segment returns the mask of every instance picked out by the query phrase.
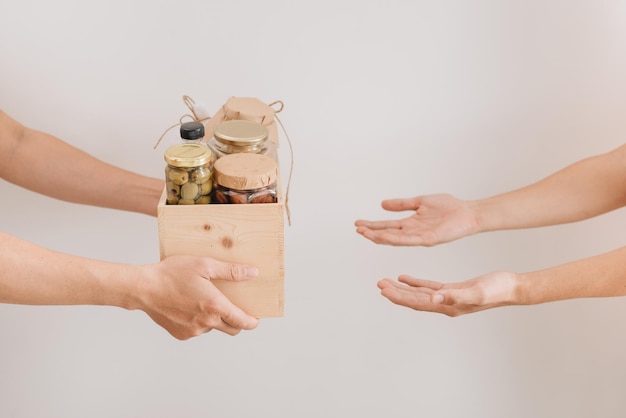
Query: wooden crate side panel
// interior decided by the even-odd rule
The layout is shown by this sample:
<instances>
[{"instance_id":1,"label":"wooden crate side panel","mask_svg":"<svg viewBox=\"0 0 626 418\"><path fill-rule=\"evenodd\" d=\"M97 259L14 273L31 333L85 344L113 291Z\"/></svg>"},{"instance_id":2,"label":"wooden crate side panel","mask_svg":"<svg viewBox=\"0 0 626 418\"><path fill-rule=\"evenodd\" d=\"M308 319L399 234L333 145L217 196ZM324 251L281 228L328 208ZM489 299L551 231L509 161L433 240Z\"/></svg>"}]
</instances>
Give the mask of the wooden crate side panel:
<instances>
[{"instance_id":1,"label":"wooden crate side panel","mask_svg":"<svg viewBox=\"0 0 626 418\"><path fill-rule=\"evenodd\" d=\"M259 268L259 276L251 281L241 282L216 281L212 282L235 304L250 314L259 317L268 317L283 316L284 312L284 203L277 204L172 206L159 204L158 222L161 258L174 255L185 255L208 256L225 261L255 265Z\"/></svg>"}]
</instances>

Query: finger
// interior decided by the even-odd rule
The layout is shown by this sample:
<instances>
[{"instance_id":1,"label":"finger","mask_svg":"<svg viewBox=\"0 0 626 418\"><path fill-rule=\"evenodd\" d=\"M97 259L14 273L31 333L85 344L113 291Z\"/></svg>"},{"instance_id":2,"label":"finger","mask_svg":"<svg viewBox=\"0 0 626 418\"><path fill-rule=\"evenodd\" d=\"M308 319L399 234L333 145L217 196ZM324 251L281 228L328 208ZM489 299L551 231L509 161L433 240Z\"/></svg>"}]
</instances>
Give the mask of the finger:
<instances>
[{"instance_id":1,"label":"finger","mask_svg":"<svg viewBox=\"0 0 626 418\"><path fill-rule=\"evenodd\" d=\"M358 231L359 227L364 227L368 229L375 230L398 229L402 227L400 220L390 220L376 221L360 220L355 221L355 225Z\"/></svg>"},{"instance_id":2,"label":"finger","mask_svg":"<svg viewBox=\"0 0 626 418\"><path fill-rule=\"evenodd\" d=\"M434 308L440 307L443 305L433 305L430 300L430 294L406 287L402 288L394 286L390 286L382 289L381 294L393 303L399 305L409 307L418 310L425 310L432 311L434 306Z\"/></svg>"},{"instance_id":3,"label":"finger","mask_svg":"<svg viewBox=\"0 0 626 418\"><path fill-rule=\"evenodd\" d=\"M360 227L356 229L361 235L377 244L382 244L398 246L415 246L424 245L425 243L424 239L419 235L411 235L399 229L392 229L381 231L372 230L368 228Z\"/></svg>"},{"instance_id":4,"label":"finger","mask_svg":"<svg viewBox=\"0 0 626 418\"><path fill-rule=\"evenodd\" d=\"M207 304L208 310L205 314L206 322L204 327L211 328L215 328L227 332L232 335L233 329L238 330L244 329L249 330L255 328L258 324L259 320L243 311L242 309L235 305L222 293L213 285L209 283L210 292L207 296Z\"/></svg>"},{"instance_id":5,"label":"finger","mask_svg":"<svg viewBox=\"0 0 626 418\"><path fill-rule=\"evenodd\" d=\"M378 281L377 286L381 289L388 287L392 287L397 285L397 284L394 280L387 278L385 278Z\"/></svg>"},{"instance_id":6,"label":"finger","mask_svg":"<svg viewBox=\"0 0 626 418\"><path fill-rule=\"evenodd\" d=\"M438 313L450 316L457 316L466 312L461 311L455 306L451 306L443 304L433 303L430 294L423 291L417 291L413 288L405 288L406 289L390 288L386 288L381 291L382 295L395 304L400 305L419 311Z\"/></svg>"},{"instance_id":7,"label":"finger","mask_svg":"<svg viewBox=\"0 0 626 418\"><path fill-rule=\"evenodd\" d=\"M440 290L432 295L432 299L433 303L438 303L448 305L469 305L478 306L482 305L483 298L479 290L474 286L462 289L454 289Z\"/></svg>"},{"instance_id":8,"label":"finger","mask_svg":"<svg viewBox=\"0 0 626 418\"><path fill-rule=\"evenodd\" d=\"M234 336L240 333L241 329L232 326L223 321L219 322L214 328L229 335Z\"/></svg>"},{"instance_id":9,"label":"finger","mask_svg":"<svg viewBox=\"0 0 626 418\"><path fill-rule=\"evenodd\" d=\"M401 275L398 277L398 281L406 284L413 287L419 287L428 288L434 290L438 290L442 288L444 284L439 282L421 279L416 278L406 275Z\"/></svg>"},{"instance_id":10,"label":"finger","mask_svg":"<svg viewBox=\"0 0 626 418\"><path fill-rule=\"evenodd\" d=\"M407 198L403 198L389 199L382 201L382 206L385 210L397 212L399 211L416 210L418 209L421 203L422 197L418 195L417 197Z\"/></svg>"},{"instance_id":11,"label":"finger","mask_svg":"<svg viewBox=\"0 0 626 418\"><path fill-rule=\"evenodd\" d=\"M405 289L408 287L404 284L398 283L397 281L387 278L380 280L377 284L377 286L381 289L388 288L392 288Z\"/></svg>"},{"instance_id":12,"label":"finger","mask_svg":"<svg viewBox=\"0 0 626 418\"><path fill-rule=\"evenodd\" d=\"M241 330L252 330L258 326L259 320L256 318L246 313L240 308L233 304L229 302L229 306L225 309L222 310L221 317L223 322L229 326L236 329Z\"/></svg>"},{"instance_id":13,"label":"finger","mask_svg":"<svg viewBox=\"0 0 626 418\"><path fill-rule=\"evenodd\" d=\"M209 264L208 271L210 280L220 280L239 281L248 280L258 276L258 269L255 267L242 264L237 264L224 262L217 260L209 259Z\"/></svg>"}]
</instances>

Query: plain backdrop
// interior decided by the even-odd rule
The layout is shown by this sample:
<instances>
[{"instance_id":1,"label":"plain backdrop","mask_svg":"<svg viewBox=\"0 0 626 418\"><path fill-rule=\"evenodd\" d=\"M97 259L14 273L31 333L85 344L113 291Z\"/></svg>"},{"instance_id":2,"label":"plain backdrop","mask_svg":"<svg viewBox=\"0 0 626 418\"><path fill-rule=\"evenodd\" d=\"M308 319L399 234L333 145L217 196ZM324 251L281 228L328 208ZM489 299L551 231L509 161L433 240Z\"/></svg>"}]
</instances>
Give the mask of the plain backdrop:
<instances>
[{"instance_id":1,"label":"plain backdrop","mask_svg":"<svg viewBox=\"0 0 626 418\"><path fill-rule=\"evenodd\" d=\"M164 144L153 150L157 138L187 111L181 96L188 95L214 112L232 95L286 103L280 117L293 143L294 168L289 198L293 224L285 227L286 317L262 320L257 329L231 337L216 331L181 343L173 338L141 312L109 307L0 306L0 417L20 417L273 417L623 417L626 412L626 298L574 300L527 307L507 307L455 318L395 306L378 294L377 280L402 274L448 282L464 280L493 270L532 271L624 246L626 213L622 210L580 223L529 230L492 232L432 248L398 248L375 245L354 233L354 220L396 218L405 215L383 213L381 199L445 192L467 200L485 197L529 184L573 162L621 146L626 136L626 3L622 1L500 1L496 0L394 1L149 1L7 0L0 3L0 108L24 124L52 134L103 160L146 175L162 177ZM43 246L76 255L133 264L158 262L157 219L141 215L65 203L0 182L1 230ZM282 135L280 155L284 177L290 152Z\"/></svg>"}]
</instances>

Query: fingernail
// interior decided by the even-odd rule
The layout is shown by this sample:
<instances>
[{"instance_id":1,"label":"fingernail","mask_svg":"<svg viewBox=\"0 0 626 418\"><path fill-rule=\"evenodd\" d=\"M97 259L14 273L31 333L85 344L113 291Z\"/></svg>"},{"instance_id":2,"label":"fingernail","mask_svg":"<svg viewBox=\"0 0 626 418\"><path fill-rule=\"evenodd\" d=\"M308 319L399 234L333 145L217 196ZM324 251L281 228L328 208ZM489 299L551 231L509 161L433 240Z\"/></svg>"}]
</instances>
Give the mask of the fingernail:
<instances>
[{"instance_id":1,"label":"fingernail","mask_svg":"<svg viewBox=\"0 0 626 418\"><path fill-rule=\"evenodd\" d=\"M432 302L436 304L439 304L443 302L444 298L444 296L440 294L435 294L432 298Z\"/></svg>"},{"instance_id":2,"label":"fingernail","mask_svg":"<svg viewBox=\"0 0 626 418\"><path fill-rule=\"evenodd\" d=\"M258 268L250 266L246 266L246 277L250 278L254 278L258 276L259 273Z\"/></svg>"}]
</instances>

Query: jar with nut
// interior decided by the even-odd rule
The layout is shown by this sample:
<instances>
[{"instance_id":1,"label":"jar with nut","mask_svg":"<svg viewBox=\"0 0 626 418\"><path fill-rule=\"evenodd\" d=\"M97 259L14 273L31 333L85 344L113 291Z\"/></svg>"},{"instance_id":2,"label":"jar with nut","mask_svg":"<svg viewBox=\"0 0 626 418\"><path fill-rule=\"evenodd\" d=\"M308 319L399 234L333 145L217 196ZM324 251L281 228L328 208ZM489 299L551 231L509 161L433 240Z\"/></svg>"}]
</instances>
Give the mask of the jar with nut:
<instances>
[{"instance_id":1,"label":"jar with nut","mask_svg":"<svg viewBox=\"0 0 626 418\"><path fill-rule=\"evenodd\" d=\"M216 160L226 155L241 153L249 153L266 155L277 161L277 149L275 144L269 138L269 130L263 125L254 121L244 120L228 120L222 122L216 126L213 133L213 137L208 140L208 144L212 149L216 155Z\"/></svg>"},{"instance_id":2,"label":"jar with nut","mask_svg":"<svg viewBox=\"0 0 626 418\"><path fill-rule=\"evenodd\" d=\"M224 156L216 160L214 170L214 180L215 184L214 203L237 204L277 203L278 198L277 190L278 174L278 165L270 156L259 154L239 153Z\"/></svg>"},{"instance_id":3,"label":"jar with nut","mask_svg":"<svg viewBox=\"0 0 626 418\"><path fill-rule=\"evenodd\" d=\"M215 160L212 152L208 146L196 144L176 144L165 151L164 158L167 163L165 170L167 193L166 203L170 205L183 205L206 204L211 203L211 195L213 183L213 167Z\"/></svg>"}]
</instances>

